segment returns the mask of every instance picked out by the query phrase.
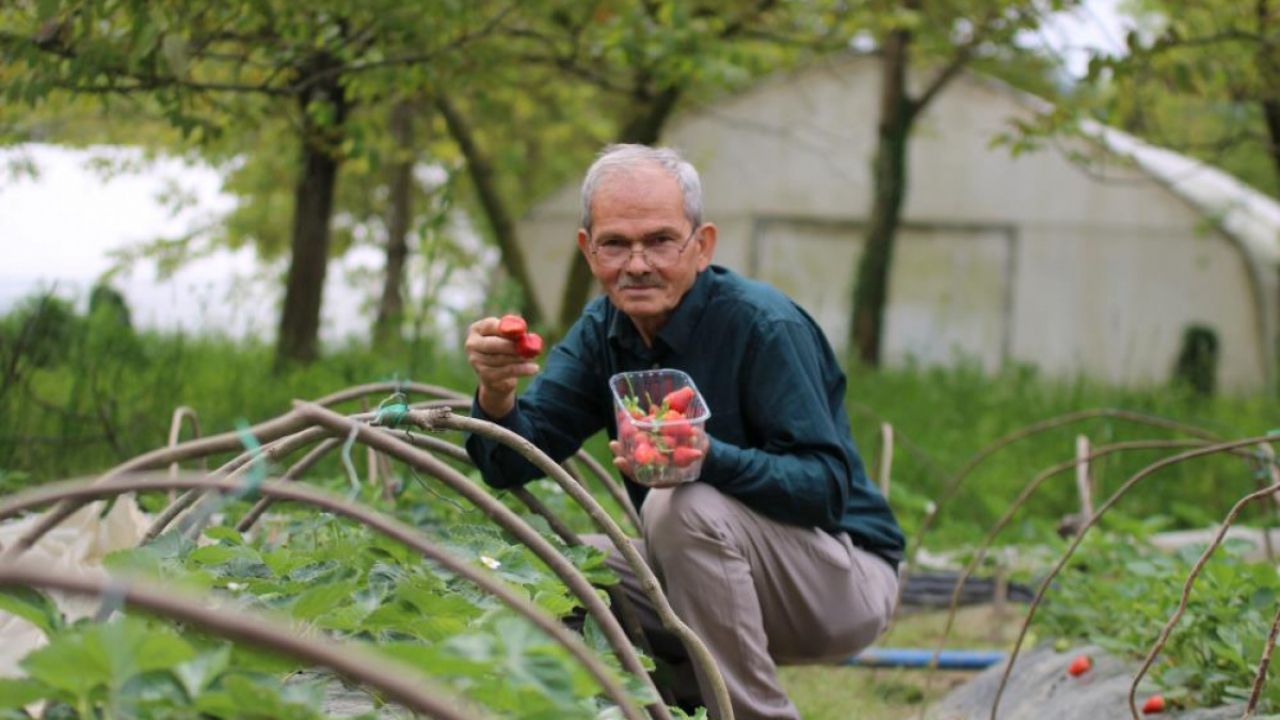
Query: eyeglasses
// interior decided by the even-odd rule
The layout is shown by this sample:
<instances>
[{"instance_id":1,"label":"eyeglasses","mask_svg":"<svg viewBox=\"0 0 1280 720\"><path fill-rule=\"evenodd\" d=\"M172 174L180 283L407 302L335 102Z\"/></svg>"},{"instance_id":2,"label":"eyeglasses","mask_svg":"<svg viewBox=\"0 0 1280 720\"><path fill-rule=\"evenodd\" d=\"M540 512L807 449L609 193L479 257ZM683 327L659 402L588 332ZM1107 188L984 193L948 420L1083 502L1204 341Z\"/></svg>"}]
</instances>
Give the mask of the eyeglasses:
<instances>
[{"instance_id":1,"label":"eyeglasses","mask_svg":"<svg viewBox=\"0 0 1280 720\"><path fill-rule=\"evenodd\" d=\"M591 251L597 262L603 267L610 269L618 269L627 265L635 254L640 254L645 263L655 269L662 269L675 265L699 229L696 225L682 243L676 235L664 234L648 237L636 243L621 237L612 237L594 244ZM637 243L641 247L635 250Z\"/></svg>"}]
</instances>

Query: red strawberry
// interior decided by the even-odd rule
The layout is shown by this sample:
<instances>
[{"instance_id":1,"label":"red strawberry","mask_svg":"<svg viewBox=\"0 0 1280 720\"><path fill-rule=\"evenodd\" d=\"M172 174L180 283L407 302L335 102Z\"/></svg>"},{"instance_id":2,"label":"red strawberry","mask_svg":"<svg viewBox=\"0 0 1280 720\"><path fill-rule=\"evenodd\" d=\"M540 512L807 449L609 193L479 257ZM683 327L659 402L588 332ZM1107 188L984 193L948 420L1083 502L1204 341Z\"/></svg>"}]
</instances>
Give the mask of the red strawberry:
<instances>
[{"instance_id":1,"label":"red strawberry","mask_svg":"<svg viewBox=\"0 0 1280 720\"><path fill-rule=\"evenodd\" d=\"M1142 707L1143 714L1153 714L1162 713L1166 708L1166 704L1163 696L1158 693L1147 698Z\"/></svg>"},{"instance_id":2,"label":"red strawberry","mask_svg":"<svg viewBox=\"0 0 1280 720\"><path fill-rule=\"evenodd\" d=\"M542 338L536 333L529 332L523 335L516 341L516 351L519 356L525 359L530 359L537 356L542 352L543 344Z\"/></svg>"},{"instance_id":3,"label":"red strawberry","mask_svg":"<svg viewBox=\"0 0 1280 720\"><path fill-rule=\"evenodd\" d=\"M637 430L629 417L620 413L617 422L617 436L619 440L626 441L636 436Z\"/></svg>"},{"instance_id":4,"label":"red strawberry","mask_svg":"<svg viewBox=\"0 0 1280 720\"><path fill-rule=\"evenodd\" d=\"M634 463L642 466L656 464L657 460L660 456L656 449L646 443L642 443L635 446L632 454Z\"/></svg>"},{"instance_id":5,"label":"red strawberry","mask_svg":"<svg viewBox=\"0 0 1280 720\"><path fill-rule=\"evenodd\" d=\"M499 321L498 334L507 339L517 341L527 333L527 323L523 318L517 315L508 314L501 317Z\"/></svg>"},{"instance_id":6,"label":"red strawberry","mask_svg":"<svg viewBox=\"0 0 1280 720\"><path fill-rule=\"evenodd\" d=\"M665 395L663 402L669 408L678 412L683 413L687 412L689 406L694 396L694 389L688 385Z\"/></svg>"},{"instance_id":7,"label":"red strawberry","mask_svg":"<svg viewBox=\"0 0 1280 720\"><path fill-rule=\"evenodd\" d=\"M683 468L691 465L703 457L703 451L694 448L684 447L676 447L672 453L672 462L678 467Z\"/></svg>"},{"instance_id":8,"label":"red strawberry","mask_svg":"<svg viewBox=\"0 0 1280 720\"><path fill-rule=\"evenodd\" d=\"M1072 676L1079 676L1087 672L1091 669L1092 662L1090 656L1081 654L1075 657L1070 663L1067 670L1068 674Z\"/></svg>"},{"instance_id":9,"label":"red strawberry","mask_svg":"<svg viewBox=\"0 0 1280 720\"><path fill-rule=\"evenodd\" d=\"M683 420L672 421L664 422L661 427L661 433L671 447L681 444L683 440L691 437L693 433L693 429L687 421Z\"/></svg>"}]
</instances>

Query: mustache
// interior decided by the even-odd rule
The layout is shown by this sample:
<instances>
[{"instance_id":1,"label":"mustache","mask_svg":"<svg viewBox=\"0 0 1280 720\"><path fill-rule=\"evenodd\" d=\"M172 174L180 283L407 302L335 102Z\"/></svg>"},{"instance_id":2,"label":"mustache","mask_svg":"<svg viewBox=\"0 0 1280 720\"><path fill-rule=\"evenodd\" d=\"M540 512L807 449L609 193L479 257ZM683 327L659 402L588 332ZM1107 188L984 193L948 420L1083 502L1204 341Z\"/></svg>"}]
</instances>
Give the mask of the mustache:
<instances>
[{"instance_id":1,"label":"mustache","mask_svg":"<svg viewBox=\"0 0 1280 720\"><path fill-rule=\"evenodd\" d=\"M618 289L624 289L637 287L648 288L660 288L665 286L660 277L660 276L652 272L647 272L640 274L632 274L624 273L619 276L615 286Z\"/></svg>"}]
</instances>

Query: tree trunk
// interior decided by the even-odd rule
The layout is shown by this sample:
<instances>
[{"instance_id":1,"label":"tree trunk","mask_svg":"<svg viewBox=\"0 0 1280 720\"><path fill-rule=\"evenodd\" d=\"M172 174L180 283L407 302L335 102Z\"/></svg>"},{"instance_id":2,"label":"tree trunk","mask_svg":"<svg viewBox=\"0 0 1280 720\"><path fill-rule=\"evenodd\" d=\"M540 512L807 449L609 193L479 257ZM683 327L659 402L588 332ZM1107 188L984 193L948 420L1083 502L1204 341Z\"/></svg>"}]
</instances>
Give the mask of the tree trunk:
<instances>
[{"instance_id":1,"label":"tree trunk","mask_svg":"<svg viewBox=\"0 0 1280 720\"><path fill-rule=\"evenodd\" d=\"M415 152L412 122L413 104L407 101L400 101L392 109L390 120L390 131L398 154L392 166L387 226L388 230L383 290L379 303L373 334L375 347L384 348L400 338L400 331L403 318L403 292L404 270L408 253L407 237L410 229Z\"/></svg>"},{"instance_id":2,"label":"tree trunk","mask_svg":"<svg viewBox=\"0 0 1280 720\"><path fill-rule=\"evenodd\" d=\"M291 242L291 256L277 342L276 368L292 362L308 363L318 355L318 333L330 242L330 225L339 163L336 138L341 135L346 112L346 103L336 72L309 85L298 98L303 119L302 156L302 172L295 188L295 202ZM332 110L331 124L325 128L317 124L308 108L313 101L329 103ZM319 57L314 60L304 78L333 66L333 59Z\"/></svg>"},{"instance_id":3,"label":"tree trunk","mask_svg":"<svg viewBox=\"0 0 1280 720\"><path fill-rule=\"evenodd\" d=\"M621 132L617 142L628 143L652 144L656 143L667 120L672 113L681 93L680 87L668 87L655 98L649 99L644 111L634 116ZM588 263L582 253L574 252L561 301L558 327L562 333L574 322L586 303L592 286L592 277Z\"/></svg>"},{"instance_id":4,"label":"tree trunk","mask_svg":"<svg viewBox=\"0 0 1280 720\"><path fill-rule=\"evenodd\" d=\"M1267 132L1267 150L1278 180L1280 182L1280 101L1273 97L1262 101L1262 109ZM1264 44L1260 51L1263 76L1275 82L1280 82L1280 50L1269 44ZM1259 36L1264 36L1271 19L1267 0L1258 0L1256 6Z\"/></svg>"},{"instance_id":5,"label":"tree trunk","mask_svg":"<svg viewBox=\"0 0 1280 720\"><path fill-rule=\"evenodd\" d=\"M872 166L873 200L864 249L857 268L849 342L861 361L871 366L878 366L881 359L881 342L895 238L907 185L906 166L907 143L915 111L906 86L910 33L904 30L895 30L887 36L883 49L882 82L877 147Z\"/></svg>"},{"instance_id":6,"label":"tree trunk","mask_svg":"<svg viewBox=\"0 0 1280 720\"><path fill-rule=\"evenodd\" d=\"M532 325L541 322L542 315L533 292L533 286L522 249L517 242L515 226L494 182L492 164L480 149L465 120L445 95L437 95L435 101L437 107L442 114L450 133L457 143L467 163L467 168L499 248L504 266L521 288L523 317Z\"/></svg>"}]
</instances>

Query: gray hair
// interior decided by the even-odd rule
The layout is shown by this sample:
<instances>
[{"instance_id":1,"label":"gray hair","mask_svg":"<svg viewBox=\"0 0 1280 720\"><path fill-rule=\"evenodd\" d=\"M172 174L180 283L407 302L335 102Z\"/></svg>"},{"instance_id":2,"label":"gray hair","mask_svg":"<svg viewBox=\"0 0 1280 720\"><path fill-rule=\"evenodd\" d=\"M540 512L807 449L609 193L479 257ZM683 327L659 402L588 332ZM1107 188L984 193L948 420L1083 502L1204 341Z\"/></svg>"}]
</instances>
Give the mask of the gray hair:
<instances>
[{"instance_id":1,"label":"gray hair","mask_svg":"<svg viewBox=\"0 0 1280 720\"><path fill-rule=\"evenodd\" d=\"M589 235L592 227L592 215L591 204L595 193L606 178L646 164L656 164L676 180L681 191L685 216L694 228L702 224L702 192L698 172L677 150L667 147L654 147L638 144L612 144L605 147L588 170L584 179L581 192L582 208L581 226Z\"/></svg>"}]
</instances>

